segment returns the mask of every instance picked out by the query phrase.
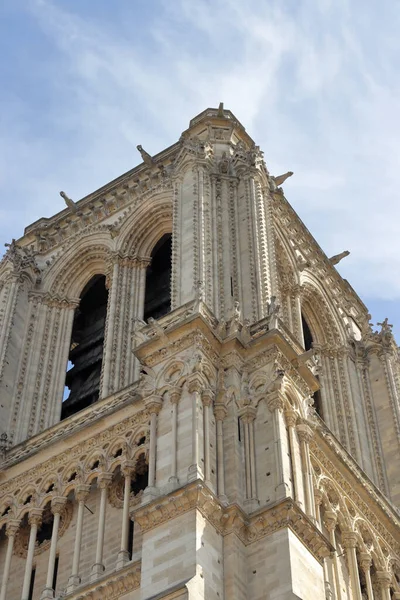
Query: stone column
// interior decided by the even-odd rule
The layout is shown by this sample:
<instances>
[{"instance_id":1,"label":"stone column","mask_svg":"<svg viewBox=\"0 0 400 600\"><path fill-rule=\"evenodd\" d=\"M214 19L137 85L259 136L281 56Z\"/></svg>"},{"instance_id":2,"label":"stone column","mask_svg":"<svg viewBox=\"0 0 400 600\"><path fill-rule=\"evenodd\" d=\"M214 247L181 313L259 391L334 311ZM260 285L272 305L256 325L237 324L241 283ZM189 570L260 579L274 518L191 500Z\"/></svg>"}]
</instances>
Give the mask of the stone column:
<instances>
[{"instance_id":1,"label":"stone column","mask_svg":"<svg viewBox=\"0 0 400 600\"><path fill-rule=\"evenodd\" d=\"M284 400L279 391L273 391L267 395L266 401L269 409L272 414L274 436L275 458L276 488L275 486L276 496L276 500L290 496L290 487L288 481L289 479L290 467L287 455L284 451L283 446L283 441L286 436L286 429L283 417Z\"/></svg>"},{"instance_id":2,"label":"stone column","mask_svg":"<svg viewBox=\"0 0 400 600\"><path fill-rule=\"evenodd\" d=\"M298 414L293 410L286 410L284 414L288 431L290 454L292 469L293 491L294 500L302 507L302 504L299 486L298 478L298 474L302 470L298 464L296 452L296 435L295 430Z\"/></svg>"},{"instance_id":3,"label":"stone column","mask_svg":"<svg viewBox=\"0 0 400 600\"><path fill-rule=\"evenodd\" d=\"M6 529L6 535L8 539L6 555L3 572L1 589L0 594L0 600L7 600L7 588L9 577L14 544L15 536L18 530L20 524L19 520L12 519L7 522Z\"/></svg>"},{"instance_id":4,"label":"stone column","mask_svg":"<svg viewBox=\"0 0 400 600\"><path fill-rule=\"evenodd\" d=\"M334 584L335 594L335 598L338 600L342 599L340 586L339 569L336 546L335 527L336 529L337 518L336 513L332 511L325 511L324 516L324 522L325 526L329 533L329 538L330 542L334 549L333 558Z\"/></svg>"},{"instance_id":5,"label":"stone column","mask_svg":"<svg viewBox=\"0 0 400 600\"><path fill-rule=\"evenodd\" d=\"M169 396L171 405L171 429L172 435L171 458L171 475L168 481L174 486L178 485L179 481L177 475L177 464L178 442L177 434L178 424L178 406L181 396L182 389L178 388L174 388L169 392Z\"/></svg>"},{"instance_id":6,"label":"stone column","mask_svg":"<svg viewBox=\"0 0 400 600\"><path fill-rule=\"evenodd\" d=\"M360 553L360 565L364 573L366 581L367 588L368 600L374 600L373 587L372 589L371 574L370 570L372 563L371 556L367 553Z\"/></svg>"},{"instance_id":7,"label":"stone column","mask_svg":"<svg viewBox=\"0 0 400 600\"><path fill-rule=\"evenodd\" d=\"M30 510L29 516L30 532L25 570L23 584L22 597L21 595L22 600L28 600L33 561L35 547L36 541L37 531L42 522L42 516L43 510L38 508Z\"/></svg>"},{"instance_id":8,"label":"stone column","mask_svg":"<svg viewBox=\"0 0 400 600\"><path fill-rule=\"evenodd\" d=\"M300 447L302 462L302 468L304 480L306 510L306 514L315 520L315 509L312 478L311 471L311 465L309 453L309 443L312 437L313 433L310 427L305 424L300 424L296 427L300 443Z\"/></svg>"},{"instance_id":9,"label":"stone column","mask_svg":"<svg viewBox=\"0 0 400 600\"><path fill-rule=\"evenodd\" d=\"M219 499L227 503L227 498L225 494L224 460L224 451L223 428L223 420L225 419L227 412L225 405L217 402L214 406L214 413L216 421L217 437L217 490Z\"/></svg>"},{"instance_id":10,"label":"stone column","mask_svg":"<svg viewBox=\"0 0 400 600\"><path fill-rule=\"evenodd\" d=\"M148 495L156 494L156 464L157 442L157 417L162 407L162 398L159 396L152 396L145 400L145 405L150 414L150 431L149 454L149 465L148 486L145 493Z\"/></svg>"},{"instance_id":11,"label":"stone column","mask_svg":"<svg viewBox=\"0 0 400 600\"><path fill-rule=\"evenodd\" d=\"M49 554L48 568L47 572L46 585L41 595L41 600L50 598L54 598L54 593L55 591L52 586L53 585L54 571L58 538L58 534L62 511L67 501L66 497L54 497L51 502L51 510L54 516L50 549Z\"/></svg>"},{"instance_id":12,"label":"stone column","mask_svg":"<svg viewBox=\"0 0 400 600\"><path fill-rule=\"evenodd\" d=\"M121 470L124 476L124 497L122 521L121 540L121 545L117 560L116 569L118 570L122 568L130 561L130 557L128 545L129 537L129 532L130 514L129 509L131 489L131 477L134 467L133 461L126 460L122 465Z\"/></svg>"},{"instance_id":13,"label":"stone column","mask_svg":"<svg viewBox=\"0 0 400 600\"><path fill-rule=\"evenodd\" d=\"M92 567L90 580L94 581L100 577L103 573L105 568L103 562L104 533L105 531L106 504L107 500L107 489L112 479L112 473L106 473L108 472L99 474L98 485L101 491L98 526L98 531L95 563Z\"/></svg>"},{"instance_id":14,"label":"stone column","mask_svg":"<svg viewBox=\"0 0 400 600\"><path fill-rule=\"evenodd\" d=\"M212 406L213 396L212 392L209 390L204 390L201 395L203 406L203 413L204 435L204 471L205 483L211 488L211 475L210 452L210 406Z\"/></svg>"},{"instance_id":15,"label":"stone column","mask_svg":"<svg viewBox=\"0 0 400 600\"><path fill-rule=\"evenodd\" d=\"M243 408L239 413L243 425L244 435L245 458L246 476L246 503L255 503L252 501L257 501L256 470L255 459L254 436L254 422L256 415L256 408L249 405Z\"/></svg>"},{"instance_id":16,"label":"stone column","mask_svg":"<svg viewBox=\"0 0 400 600\"><path fill-rule=\"evenodd\" d=\"M79 484L75 491L75 497L78 502L78 510L76 527L72 572L68 580L67 590L67 594L72 593L76 587L80 584L81 580L79 575L80 557L83 527L84 505L87 498L90 492L90 485L84 484Z\"/></svg>"},{"instance_id":17,"label":"stone column","mask_svg":"<svg viewBox=\"0 0 400 600\"><path fill-rule=\"evenodd\" d=\"M381 600L391 600L391 595L390 590L392 578L392 574L388 571L376 571L376 578L379 584L381 592Z\"/></svg>"},{"instance_id":18,"label":"stone column","mask_svg":"<svg viewBox=\"0 0 400 600\"><path fill-rule=\"evenodd\" d=\"M202 387L202 381L197 377L193 377L189 383L189 391L192 395L192 463L189 467L188 472L188 482L203 478L203 474L200 466L199 445L199 411L200 395Z\"/></svg>"},{"instance_id":19,"label":"stone column","mask_svg":"<svg viewBox=\"0 0 400 600\"><path fill-rule=\"evenodd\" d=\"M344 547L346 551L347 561L349 568L351 584L354 600L362 600L360 583L359 579L359 575L356 552L357 540L355 532L350 531L348 532L344 532L342 536L343 547Z\"/></svg>"},{"instance_id":20,"label":"stone column","mask_svg":"<svg viewBox=\"0 0 400 600\"><path fill-rule=\"evenodd\" d=\"M100 398L104 398L108 396L112 385L110 378L114 338L113 340L115 315L117 308L117 289L119 269L118 259L115 257L111 282L111 292L108 299L105 331L104 348L104 352L102 366L102 372L101 383Z\"/></svg>"}]
</instances>

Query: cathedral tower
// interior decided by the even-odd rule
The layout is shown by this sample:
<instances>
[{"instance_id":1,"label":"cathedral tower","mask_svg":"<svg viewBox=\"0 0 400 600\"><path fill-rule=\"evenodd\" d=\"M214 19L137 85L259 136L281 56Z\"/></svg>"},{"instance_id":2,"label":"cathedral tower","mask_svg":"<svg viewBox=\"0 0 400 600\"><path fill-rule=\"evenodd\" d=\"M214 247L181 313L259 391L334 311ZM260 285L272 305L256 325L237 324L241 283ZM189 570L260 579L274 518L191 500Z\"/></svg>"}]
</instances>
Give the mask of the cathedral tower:
<instances>
[{"instance_id":1,"label":"cathedral tower","mask_svg":"<svg viewBox=\"0 0 400 600\"><path fill-rule=\"evenodd\" d=\"M176 144L152 157L139 145L142 164L76 203L62 192L67 208L53 217L43 218L26 228L23 238L11 242L0 265L0 392L1 414L0 514L0 600L89 599L149 600L154 598L223 600L276 599L388 600L400 597L400 468L400 366L398 350L387 319L373 332L366 307L334 266L346 253L328 259L289 204L280 186L293 174L270 175L261 152L234 115L221 105L195 116Z\"/></svg>"}]
</instances>

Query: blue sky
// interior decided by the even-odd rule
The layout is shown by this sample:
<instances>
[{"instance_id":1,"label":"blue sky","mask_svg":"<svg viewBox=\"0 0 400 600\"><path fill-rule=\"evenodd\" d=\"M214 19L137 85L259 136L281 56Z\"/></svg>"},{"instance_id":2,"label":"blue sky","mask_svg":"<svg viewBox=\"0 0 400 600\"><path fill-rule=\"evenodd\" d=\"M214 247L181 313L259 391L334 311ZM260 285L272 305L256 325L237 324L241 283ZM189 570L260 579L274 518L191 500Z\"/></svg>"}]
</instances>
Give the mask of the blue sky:
<instances>
[{"instance_id":1,"label":"blue sky","mask_svg":"<svg viewBox=\"0 0 400 600\"><path fill-rule=\"evenodd\" d=\"M151 155L174 143L196 113L222 102L233 111L265 153L266 164L273 175L293 169L295 175L285 183L285 195L329 256L347 249L352 253L337 267L369 307L374 323L388 316L400 340L400 202L400 80L400 3L387 0L378 3L355 0L170 0L3 0L0 12L0 242L23 235L23 227L42 216L49 216L65 207L57 192L63 188L75 201L141 162L135 146L140 143Z\"/></svg>"}]
</instances>

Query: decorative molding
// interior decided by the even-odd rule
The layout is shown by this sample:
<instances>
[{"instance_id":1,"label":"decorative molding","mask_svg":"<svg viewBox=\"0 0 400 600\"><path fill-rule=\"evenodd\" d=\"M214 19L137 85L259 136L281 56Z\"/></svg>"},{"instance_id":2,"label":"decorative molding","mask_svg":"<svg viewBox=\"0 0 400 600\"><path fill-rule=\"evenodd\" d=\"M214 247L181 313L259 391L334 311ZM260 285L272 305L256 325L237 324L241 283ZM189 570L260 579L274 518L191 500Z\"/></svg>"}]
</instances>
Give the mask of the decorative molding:
<instances>
[{"instance_id":1,"label":"decorative molding","mask_svg":"<svg viewBox=\"0 0 400 600\"><path fill-rule=\"evenodd\" d=\"M198 509L201 513L218 531L222 536L234 532L244 544L248 545L283 528L289 528L302 542L319 562L330 555L332 548L329 542L291 498L272 506L257 511L248 517L237 504L224 506L203 483L196 481L172 493L136 509L131 513L132 519L140 525L142 532L147 532L193 509Z\"/></svg>"}]
</instances>

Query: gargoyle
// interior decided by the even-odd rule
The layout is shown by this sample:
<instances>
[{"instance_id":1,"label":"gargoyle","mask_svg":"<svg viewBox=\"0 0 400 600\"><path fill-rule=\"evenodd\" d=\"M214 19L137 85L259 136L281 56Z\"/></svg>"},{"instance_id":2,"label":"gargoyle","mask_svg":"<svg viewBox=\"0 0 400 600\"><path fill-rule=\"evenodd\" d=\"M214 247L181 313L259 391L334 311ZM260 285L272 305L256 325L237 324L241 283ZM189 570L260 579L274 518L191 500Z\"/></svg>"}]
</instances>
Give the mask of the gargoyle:
<instances>
[{"instance_id":1,"label":"gargoyle","mask_svg":"<svg viewBox=\"0 0 400 600\"><path fill-rule=\"evenodd\" d=\"M77 209L76 203L71 199L68 196L64 191L60 191L59 193L62 198L64 199L66 206L75 212Z\"/></svg>"},{"instance_id":2,"label":"gargoyle","mask_svg":"<svg viewBox=\"0 0 400 600\"><path fill-rule=\"evenodd\" d=\"M287 179L293 175L293 173L292 171L288 171L288 172L279 176L273 177L275 176L271 176L271 178L277 187L281 186L286 180Z\"/></svg>"},{"instance_id":3,"label":"gargoyle","mask_svg":"<svg viewBox=\"0 0 400 600\"><path fill-rule=\"evenodd\" d=\"M339 263L343 258L347 257L350 253L350 252L346 250L339 254L335 255L330 258L329 257L329 262L333 265L335 265Z\"/></svg>"},{"instance_id":4,"label":"gargoyle","mask_svg":"<svg viewBox=\"0 0 400 600\"><path fill-rule=\"evenodd\" d=\"M155 163L152 157L145 151L141 145L137 145L137 148L140 153L144 163L148 166L151 167L155 165Z\"/></svg>"}]
</instances>

